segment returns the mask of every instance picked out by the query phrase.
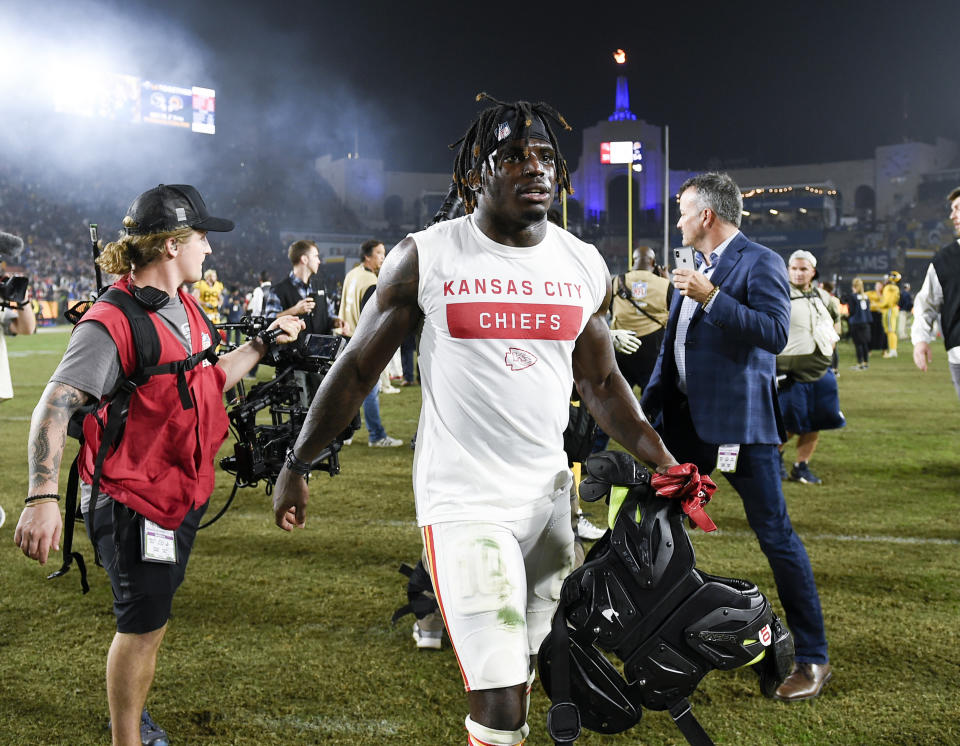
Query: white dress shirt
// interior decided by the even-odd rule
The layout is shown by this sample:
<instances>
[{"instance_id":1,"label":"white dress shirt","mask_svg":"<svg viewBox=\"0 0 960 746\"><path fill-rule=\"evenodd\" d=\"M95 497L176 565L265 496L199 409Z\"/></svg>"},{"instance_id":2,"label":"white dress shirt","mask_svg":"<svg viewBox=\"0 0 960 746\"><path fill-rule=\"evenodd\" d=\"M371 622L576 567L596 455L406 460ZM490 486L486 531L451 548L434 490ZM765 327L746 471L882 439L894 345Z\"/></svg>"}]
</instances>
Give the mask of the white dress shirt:
<instances>
[{"instance_id":1,"label":"white dress shirt","mask_svg":"<svg viewBox=\"0 0 960 746\"><path fill-rule=\"evenodd\" d=\"M930 263L922 287L915 297L913 310L914 320L911 332L911 341L915 345L919 342L925 342L931 344L936 343L936 324L939 320L941 307L944 299L942 286L933 263ZM955 365L960 364L960 345L949 349L947 354L949 363Z\"/></svg>"},{"instance_id":2,"label":"white dress shirt","mask_svg":"<svg viewBox=\"0 0 960 746\"><path fill-rule=\"evenodd\" d=\"M685 353L685 343L687 330L691 319L700 303L688 296L684 296L679 313L674 343L674 354L678 376L678 387L683 393L687 393L686 378ZM709 266L704 263L700 264L697 270L709 279L716 267L723 252L732 240L741 234L739 230L719 245L710 253ZM705 312L709 313L714 299L705 308ZM698 252L697 257L702 257Z\"/></svg>"}]
</instances>

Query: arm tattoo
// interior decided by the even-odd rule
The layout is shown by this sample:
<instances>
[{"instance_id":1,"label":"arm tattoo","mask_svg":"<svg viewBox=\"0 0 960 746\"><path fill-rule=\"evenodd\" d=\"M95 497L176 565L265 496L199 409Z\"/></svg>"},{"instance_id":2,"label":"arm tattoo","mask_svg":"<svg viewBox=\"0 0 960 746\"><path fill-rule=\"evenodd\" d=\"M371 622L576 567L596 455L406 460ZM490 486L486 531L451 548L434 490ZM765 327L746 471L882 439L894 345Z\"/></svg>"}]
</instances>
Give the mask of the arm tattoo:
<instances>
[{"instance_id":1,"label":"arm tattoo","mask_svg":"<svg viewBox=\"0 0 960 746\"><path fill-rule=\"evenodd\" d=\"M31 488L43 488L50 483L58 480L60 466L66 439L68 422L73 414L91 398L88 394L65 384L49 384L33 413L30 438L28 445L28 463Z\"/></svg>"}]
</instances>

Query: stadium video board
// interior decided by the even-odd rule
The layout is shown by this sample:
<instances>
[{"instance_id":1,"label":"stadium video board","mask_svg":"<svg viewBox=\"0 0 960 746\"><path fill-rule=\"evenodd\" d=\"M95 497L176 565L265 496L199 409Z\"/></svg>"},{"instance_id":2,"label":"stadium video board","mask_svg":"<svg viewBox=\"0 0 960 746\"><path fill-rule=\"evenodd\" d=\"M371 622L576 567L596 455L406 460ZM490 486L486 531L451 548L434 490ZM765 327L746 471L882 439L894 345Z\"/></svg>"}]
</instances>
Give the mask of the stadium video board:
<instances>
[{"instance_id":1,"label":"stadium video board","mask_svg":"<svg viewBox=\"0 0 960 746\"><path fill-rule=\"evenodd\" d=\"M642 160L642 143L634 141L600 142L600 162L604 164L624 164L633 163Z\"/></svg>"},{"instance_id":2,"label":"stadium video board","mask_svg":"<svg viewBox=\"0 0 960 746\"><path fill-rule=\"evenodd\" d=\"M183 87L141 79L131 75L105 74L85 80L82 85L66 85L54 94L54 109L59 112L93 118L94 117L137 124L151 124L190 130L206 134L215 134L215 90L196 86Z\"/></svg>"}]
</instances>

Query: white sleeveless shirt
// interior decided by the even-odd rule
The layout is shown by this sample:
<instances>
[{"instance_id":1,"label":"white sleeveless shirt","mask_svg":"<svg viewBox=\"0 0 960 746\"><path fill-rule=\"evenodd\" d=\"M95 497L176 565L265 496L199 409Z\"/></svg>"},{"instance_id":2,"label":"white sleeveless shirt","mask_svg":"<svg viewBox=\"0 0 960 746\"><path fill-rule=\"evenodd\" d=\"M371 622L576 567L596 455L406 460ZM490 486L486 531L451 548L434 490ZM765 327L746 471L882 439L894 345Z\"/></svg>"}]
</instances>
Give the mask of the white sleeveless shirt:
<instances>
[{"instance_id":1,"label":"white sleeveless shirt","mask_svg":"<svg viewBox=\"0 0 960 746\"><path fill-rule=\"evenodd\" d=\"M596 248L548 222L545 240L533 247L510 247L493 242L478 229L470 215L413 234L419 257L419 304L425 315L419 350L423 403L419 422L413 476L419 526L454 520L518 520L532 516L544 501L569 483L570 474L562 442L573 384L572 355L576 339L604 300L607 270Z\"/></svg>"}]
</instances>

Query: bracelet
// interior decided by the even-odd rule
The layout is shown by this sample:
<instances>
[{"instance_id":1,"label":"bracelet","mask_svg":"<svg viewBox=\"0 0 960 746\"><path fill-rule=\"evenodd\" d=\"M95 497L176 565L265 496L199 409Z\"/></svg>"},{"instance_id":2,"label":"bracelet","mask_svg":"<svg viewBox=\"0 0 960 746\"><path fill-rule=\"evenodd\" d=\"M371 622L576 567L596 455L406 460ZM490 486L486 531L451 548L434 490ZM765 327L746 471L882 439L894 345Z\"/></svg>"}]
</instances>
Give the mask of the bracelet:
<instances>
[{"instance_id":1,"label":"bracelet","mask_svg":"<svg viewBox=\"0 0 960 746\"><path fill-rule=\"evenodd\" d=\"M60 498L59 494L51 493L43 494L29 496L24 501L24 505L39 504L42 502L50 502L54 501L59 502Z\"/></svg>"},{"instance_id":2,"label":"bracelet","mask_svg":"<svg viewBox=\"0 0 960 746\"><path fill-rule=\"evenodd\" d=\"M299 459L294 453L293 447L290 447L286 453L285 463L286 467L295 473L303 477L308 477L312 469L312 465Z\"/></svg>"},{"instance_id":3,"label":"bracelet","mask_svg":"<svg viewBox=\"0 0 960 746\"><path fill-rule=\"evenodd\" d=\"M59 503L58 499L51 497L44 497L39 499L32 501L26 504L26 507L34 507L38 505L50 502L51 503Z\"/></svg>"},{"instance_id":4,"label":"bracelet","mask_svg":"<svg viewBox=\"0 0 960 746\"><path fill-rule=\"evenodd\" d=\"M702 308L703 307L705 311L707 307L719 292L719 287L715 286L702 304Z\"/></svg>"}]
</instances>

